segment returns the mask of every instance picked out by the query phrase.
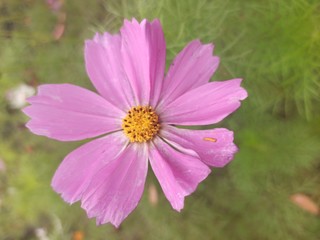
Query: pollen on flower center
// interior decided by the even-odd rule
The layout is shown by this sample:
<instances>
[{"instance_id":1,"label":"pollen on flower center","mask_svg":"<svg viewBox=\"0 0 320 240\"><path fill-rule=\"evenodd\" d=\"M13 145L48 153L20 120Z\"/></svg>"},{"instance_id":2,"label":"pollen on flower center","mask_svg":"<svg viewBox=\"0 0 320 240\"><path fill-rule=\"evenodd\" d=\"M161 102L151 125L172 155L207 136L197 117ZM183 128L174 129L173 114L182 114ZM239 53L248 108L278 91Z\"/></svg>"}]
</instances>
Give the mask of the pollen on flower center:
<instances>
[{"instance_id":1,"label":"pollen on flower center","mask_svg":"<svg viewBox=\"0 0 320 240\"><path fill-rule=\"evenodd\" d=\"M159 120L158 116L153 109L149 106L138 106L131 108L126 116L123 120L122 125L125 135L129 138L130 142L146 142L152 139L158 132L160 128Z\"/></svg>"}]
</instances>

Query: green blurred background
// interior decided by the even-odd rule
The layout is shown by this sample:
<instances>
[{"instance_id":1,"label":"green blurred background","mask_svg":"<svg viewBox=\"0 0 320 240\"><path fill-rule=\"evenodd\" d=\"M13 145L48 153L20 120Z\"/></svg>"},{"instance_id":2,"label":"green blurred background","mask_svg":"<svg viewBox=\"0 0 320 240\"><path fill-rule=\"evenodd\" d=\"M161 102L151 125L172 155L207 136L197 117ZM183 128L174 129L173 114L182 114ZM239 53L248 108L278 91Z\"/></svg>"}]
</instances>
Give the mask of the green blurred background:
<instances>
[{"instance_id":1,"label":"green blurred background","mask_svg":"<svg viewBox=\"0 0 320 240\"><path fill-rule=\"evenodd\" d=\"M0 0L0 175L0 240L31 239L71 239L75 240L92 239L138 240L143 239L176 240L212 239L225 240L279 240L320 240L320 221L319 217L320 193L320 53L320 0L122 0L64 0ZM240 149L233 162L223 169L214 169L212 173L185 202L185 207L181 213L174 212L165 198L155 178L150 171L142 200L138 207L123 223L118 230L109 224L96 227L94 219L88 219L78 203L71 206L64 202L50 187L50 181L58 165L67 154L82 143L64 143L33 135L23 126L28 118L21 113L19 104L13 102L15 97L25 94L15 88L24 84L33 87L43 83L71 83L93 89L85 72L83 56L83 43L97 31L118 32L124 18L160 18L167 42L167 66L180 50L190 41L197 38L215 44L215 54L221 57L221 65L211 80L223 80L239 77L245 78L243 84L250 94L238 111L218 125L234 130L236 143Z\"/></svg>"}]
</instances>

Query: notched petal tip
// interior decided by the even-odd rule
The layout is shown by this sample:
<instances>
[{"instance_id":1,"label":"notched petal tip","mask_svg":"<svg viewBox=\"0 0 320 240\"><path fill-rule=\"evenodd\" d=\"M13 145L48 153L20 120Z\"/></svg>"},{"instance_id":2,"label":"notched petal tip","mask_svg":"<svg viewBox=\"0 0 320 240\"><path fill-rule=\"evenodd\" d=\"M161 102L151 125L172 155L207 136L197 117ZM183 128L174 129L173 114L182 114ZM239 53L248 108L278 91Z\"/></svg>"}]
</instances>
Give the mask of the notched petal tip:
<instances>
[{"instance_id":1,"label":"notched petal tip","mask_svg":"<svg viewBox=\"0 0 320 240\"><path fill-rule=\"evenodd\" d=\"M184 198L179 206L173 206L173 203L170 202L173 209L178 212L180 213L183 209L184 207L184 200L185 200Z\"/></svg>"},{"instance_id":2,"label":"notched petal tip","mask_svg":"<svg viewBox=\"0 0 320 240\"><path fill-rule=\"evenodd\" d=\"M190 42L189 42L187 46L189 45L193 45L193 46L198 48L201 49L206 50L207 53L211 53L212 56L214 49L215 45L211 42L207 43L202 42L201 39L195 39Z\"/></svg>"},{"instance_id":3,"label":"notched petal tip","mask_svg":"<svg viewBox=\"0 0 320 240\"><path fill-rule=\"evenodd\" d=\"M237 82L238 85L240 89L239 89L241 94L239 96L239 100L243 100L247 98L248 97L248 93L246 89L243 87L241 85L243 81L243 79L241 78L236 78L238 79L231 80L229 81L233 81Z\"/></svg>"},{"instance_id":4,"label":"notched petal tip","mask_svg":"<svg viewBox=\"0 0 320 240\"><path fill-rule=\"evenodd\" d=\"M122 223L124 219L122 220L112 221L114 220L104 220L104 218L102 217L97 216L93 216L89 217L89 215L87 215L89 219L96 217L96 226L100 226L108 223L112 224L115 228L119 228Z\"/></svg>"},{"instance_id":5,"label":"notched petal tip","mask_svg":"<svg viewBox=\"0 0 320 240\"><path fill-rule=\"evenodd\" d=\"M130 20L128 19L124 19L123 24L121 28L122 29L125 27L136 26L140 26L140 25L139 21L135 18L134 17ZM121 30L120 31L121 33Z\"/></svg>"},{"instance_id":6,"label":"notched petal tip","mask_svg":"<svg viewBox=\"0 0 320 240\"><path fill-rule=\"evenodd\" d=\"M160 26L161 28L161 23L159 19L157 18L156 18L152 20L151 24L155 24Z\"/></svg>"},{"instance_id":7,"label":"notched petal tip","mask_svg":"<svg viewBox=\"0 0 320 240\"><path fill-rule=\"evenodd\" d=\"M131 22L135 24L139 24L139 21L137 19L133 17L131 21ZM145 20L144 18L142 21Z\"/></svg>"},{"instance_id":8,"label":"notched petal tip","mask_svg":"<svg viewBox=\"0 0 320 240\"><path fill-rule=\"evenodd\" d=\"M52 135L49 131L42 127L38 127L37 124L34 123L34 120L29 120L31 121L28 121L25 125L27 129L31 132L36 135L42 136L54 139L61 141L65 141L64 139L60 139L52 136Z\"/></svg>"},{"instance_id":9,"label":"notched petal tip","mask_svg":"<svg viewBox=\"0 0 320 240\"><path fill-rule=\"evenodd\" d=\"M91 41L98 42L101 40L102 34L101 34L98 32L96 32L93 38L89 40L87 39L85 42Z\"/></svg>"},{"instance_id":10,"label":"notched petal tip","mask_svg":"<svg viewBox=\"0 0 320 240\"><path fill-rule=\"evenodd\" d=\"M33 100L37 99L36 98L36 96L30 96L32 97L28 97L26 100L27 103L32 104ZM38 90L38 92L39 92L39 91ZM22 108L22 110L23 110L23 109Z\"/></svg>"},{"instance_id":11,"label":"notched petal tip","mask_svg":"<svg viewBox=\"0 0 320 240\"><path fill-rule=\"evenodd\" d=\"M88 49L89 47L90 49L91 44L98 42L96 41L96 37L92 38L94 39L86 39L84 43L84 53L85 51L85 54Z\"/></svg>"},{"instance_id":12,"label":"notched petal tip","mask_svg":"<svg viewBox=\"0 0 320 240\"><path fill-rule=\"evenodd\" d=\"M29 117L30 117L28 113L30 111L28 110L30 107L30 105L27 106L21 109L22 112ZM30 103L29 101L28 103Z\"/></svg>"},{"instance_id":13,"label":"notched petal tip","mask_svg":"<svg viewBox=\"0 0 320 240\"><path fill-rule=\"evenodd\" d=\"M150 21L146 18L141 19L141 21L140 21L134 17L133 18L132 16L131 21L127 19L124 19L124 24L130 23L131 24L136 24L141 26L147 24L151 23L152 24L156 24L161 26L161 23L159 19L157 18L156 18L151 21Z\"/></svg>"},{"instance_id":14,"label":"notched petal tip","mask_svg":"<svg viewBox=\"0 0 320 240\"><path fill-rule=\"evenodd\" d=\"M202 49L206 50L208 53L212 53L210 54L213 55L214 48L214 44L212 43L207 43L205 44L200 41L200 42L202 45ZM213 56L213 57L217 57L215 56Z\"/></svg>"}]
</instances>

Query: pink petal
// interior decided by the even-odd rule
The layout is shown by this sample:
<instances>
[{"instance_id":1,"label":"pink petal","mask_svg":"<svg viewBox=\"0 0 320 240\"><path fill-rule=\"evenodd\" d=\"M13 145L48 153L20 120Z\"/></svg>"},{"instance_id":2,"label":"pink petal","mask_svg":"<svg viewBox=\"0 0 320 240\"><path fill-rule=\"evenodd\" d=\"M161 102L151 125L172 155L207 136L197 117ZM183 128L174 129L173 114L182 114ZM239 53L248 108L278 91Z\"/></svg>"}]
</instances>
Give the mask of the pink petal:
<instances>
[{"instance_id":1,"label":"pink petal","mask_svg":"<svg viewBox=\"0 0 320 240\"><path fill-rule=\"evenodd\" d=\"M201 125L212 124L220 121L240 107L240 100L246 99L247 95L246 90L240 87L241 79L236 79L220 82L211 82L189 91L181 96L163 109L159 113L162 122L169 124L186 125Z\"/></svg>"},{"instance_id":2,"label":"pink petal","mask_svg":"<svg viewBox=\"0 0 320 240\"><path fill-rule=\"evenodd\" d=\"M110 102L118 106L122 109L128 109L132 106L136 105L134 99L134 94L129 81L122 67L121 52L121 39L120 35L111 35L107 32L102 35L96 34L93 40L87 40L85 44L85 63L87 72L93 84L101 96L102 96Z\"/></svg>"},{"instance_id":3,"label":"pink petal","mask_svg":"<svg viewBox=\"0 0 320 240\"><path fill-rule=\"evenodd\" d=\"M215 56L212 56L213 48L213 44L208 44L204 45L198 40L194 40L187 45L176 57L171 65L169 70L164 81L162 93L161 98L160 106L168 104L179 97L183 94L192 89L200 86L207 83L217 68L219 64L219 58Z\"/></svg>"},{"instance_id":4,"label":"pink petal","mask_svg":"<svg viewBox=\"0 0 320 240\"><path fill-rule=\"evenodd\" d=\"M196 152L202 161L206 164L210 166L217 167L223 167L233 159L234 155L237 151L237 147L233 142L233 132L223 128L219 128L207 130L191 130L181 129L167 125L161 127L161 133L160 133L162 137L178 144L185 148L190 149Z\"/></svg>"},{"instance_id":5,"label":"pink petal","mask_svg":"<svg viewBox=\"0 0 320 240\"><path fill-rule=\"evenodd\" d=\"M197 157L183 153L174 149L158 137L157 136L151 144L150 142L149 154L150 164L163 190L165 195L175 210L180 211L184 205L184 197L194 192L198 184L207 177L211 170Z\"/></svg>"},{"instance_id":6,"label":"pink petal","mask_svg":"<svg viewBox=\"0 0 320 240\"><path fill-rule=\"evenodd\" d=\"M142 194L147 173L148 164L147 147L143 144L130 144L121 154L114 158L111 156L107 156L107 160L110 159L100 171L96 172L84 193L82 199L82 206L87 212L89 217L97 217L97 224L101 224L109 222L118 227L123 220L134 210L140 200Z\"/></svg>"},{"instance_id":7,"label":"pink petal","mask_svg":"<svg viewBox=\"0 0 320 240\"><path fill-rule=\"evenodd\" d=\"M143 105L151 104L153 106L157 101L160 95L165 66L165 55L166 47L163 32L159 20L155 20L151 23L144 19L140 24L133 18L132 22L125 20L122 29L121 27L122 49L122 58L125 71L131 83L138 104Z\"/></svg>"},{"instance_id":8,"label":"pink petal","mask_svg":"<svg viewBox=\"0 0 320 240\"><path fill-rule=\"evenodd\" d=\"M70 84L49 84L47 85L41 85L38 89L38 95L27 99L31 106L24 108L23 112L32 119L26 125L33 133L64 141L80 140L93 137L113 131L121 129L121 118L126 114L98 95L86 89Z\"/></svg>"},{"instance_id":9,"label":"pink petal","mask_svg":"<svg viewBox=\"0 0 320 240\"><path fill-rule=\"evenodd\" d=\"M83 193L97 173L99 171L105 166L118 157L124 150L128 142L128 140L124 137L122 132L116 132L101 138L96 139L85 144L75 150L66 156L56 171L51 184L54 190L58 193L60 193L62 198L67 202L71 204L79 200L83 197Z\"/></svg>"}]
</instances>

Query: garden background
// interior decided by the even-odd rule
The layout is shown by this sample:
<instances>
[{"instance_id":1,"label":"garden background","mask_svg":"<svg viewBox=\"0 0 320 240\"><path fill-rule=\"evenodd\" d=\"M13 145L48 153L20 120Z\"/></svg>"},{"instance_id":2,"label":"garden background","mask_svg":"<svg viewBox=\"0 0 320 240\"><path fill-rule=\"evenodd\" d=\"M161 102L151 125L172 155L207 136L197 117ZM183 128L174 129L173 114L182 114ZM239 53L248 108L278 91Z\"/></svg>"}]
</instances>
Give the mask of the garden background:
<instances>
[{"instance_id":1,"label":"garden background","mask_svg":"<svg viewBox=\"0 0 320 240\"><path fill-rule=\"evenodd\" d=\"M320 221L319 217L320 195L320 25L320 0L122 0L64 0L0 0L0 213L0 240L28 239L55 240L107 239L124 240L157 239L192 240L196 239L243 240L320 240ZM24 126L28 119L20 110L15 98L24 95L15 89L23 84L33 87L43 83L71 83L93 89L85 71L83 55L84 40L92 37L96 31L118 31L124 19L133 17L139 20L159 18L162 22L167 44L167 67L173 58L189 41L198 38L205 43L215 43L215 54L221 58L220 67L211 80L225 80L237 77L243 77L243 86L249 91L249 96L242 104L241 108L217 126L227 127L235 132L235 141L240 150L231 163L223 169L214 169L210 176L200 184L195 193L185 199L185 207L180 214L175 212L165 198L155 177L150 170L142 200L135 211L125 220L118 230L109 224L96 227L94 219L87 218L79 203L69 206L50 188L50 181L58 165L68 153L83 143L64 143L31 134Z\"/></svg>"}]
</instances>

